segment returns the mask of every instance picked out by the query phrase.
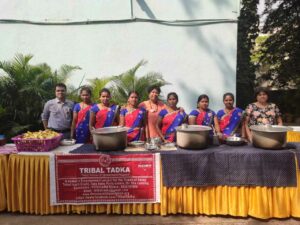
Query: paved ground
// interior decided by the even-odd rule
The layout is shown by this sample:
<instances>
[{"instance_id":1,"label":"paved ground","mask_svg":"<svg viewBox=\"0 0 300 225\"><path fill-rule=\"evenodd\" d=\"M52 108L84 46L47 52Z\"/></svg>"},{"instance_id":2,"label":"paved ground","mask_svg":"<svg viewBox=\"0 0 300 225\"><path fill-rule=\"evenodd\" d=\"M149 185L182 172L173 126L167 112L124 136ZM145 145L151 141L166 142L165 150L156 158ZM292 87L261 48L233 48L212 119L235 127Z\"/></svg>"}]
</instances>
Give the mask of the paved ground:
<instances>
[{"instance_id":1,"label":"paved ground","mask_svg":"<svg viewBox=\"0 0 300 225\"><path fill-rule=\"evenodd\" d=\"M109 215L64 215L38 216L19 214L4 213L0 213L0 225L97 225L166 225L261 225L265 224L272 225L300 225L300 220L292 218L283 220L276 219L268 220L259 220L252 218L246 218L220 217L196 216L183 216L179 215L175 216L131 216Z\"/></svg>"}]
</instances>

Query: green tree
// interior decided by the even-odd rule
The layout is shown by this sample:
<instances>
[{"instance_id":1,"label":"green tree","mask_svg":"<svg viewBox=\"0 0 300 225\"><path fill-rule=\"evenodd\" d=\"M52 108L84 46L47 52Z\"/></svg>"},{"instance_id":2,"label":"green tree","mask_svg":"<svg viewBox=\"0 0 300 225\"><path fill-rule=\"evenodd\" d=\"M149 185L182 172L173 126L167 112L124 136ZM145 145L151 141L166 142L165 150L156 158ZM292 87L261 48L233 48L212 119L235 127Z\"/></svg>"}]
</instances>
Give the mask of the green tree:
<instances>
[{"instance_id":1,"label":"green tree","mask_svg":"<svg viewBox=\"0 0 300 225\"><path fill-rule=\"evenodd\" d=\"M266 0L265 4L266 6L264 14L267 16L263 28L263 32L270 35L268 39L263 44L263 54L261 58L261 62L270 64L270 70L264 76L265 79L269 81L271 86L282 88L290 88L300 84L300 11L300 0L290 0L286 1L280 0Z\"/></svg>"},{"instance_id":2,"label":"green tree","mask_svg":"<svg viewBox=\"0 0 300 225\"><path fill-rule=\"evenodd\" d=\"M269 64L269 70L263 75L261 79L267 80L270 86L285 90L292 89L296 90L294 97L291 102L300 102L300 0L289 0L285 1L281 0L265 0L265 10L266 20L262 31L269 34L268 38L262 45L263 49L261 58L260 59L260 64ZM296 111L299 116L300 114L300 109L299 104L293 104L297 107Z\"/></svg>"},{"instance_id":3,"label":"green tree","mask_svg":"<svg viewBox=\"0 0 300 225\"><path fill-rule=\"evenodd\" d=\"M0 133L4 133L9 137L29 129L34 130L41 128L41 124L40 117L44 103L48 100L54 97L54 87L57 82L66 82L71 72L80 68L78 67L64 65L57 71L52 72L51 68L46 64L31 65L30 62L33 56L31 55L25 55L17 54L13 60L0 62L0 70L2 70L0 77L0 121L1 125L0 129Z\"/></svg>"},{"instance_id":4,"label":"green tree","mask_svg":"<svg viewBox=\"0 0 300 225\"><path fill-rule=\"evenodd\" d=\"M238 28L237 51L237 105L242 108L243 108L249 103L253 101L253 95L255 76L255 66L253 62L251 62L251 55L255 45L255 40L258 35L259 17L257 13L257 8L258 0L242 0L242 7L240 11L240 15L238 21Z\"/></svg>"},{"instance_id":5,"label":"green tree","mask_svg":"<svg viewBox=\"0 0 300 225\"><path fill-rule=\"evenodd\" d=\"M264 54L263 52L265 49L263 46L264 42L268 39L269 35L261 35L256 38L256 42L254 51L252 53L251 58L251 62L255 64L253 65L256 65L256 72L258 75L256 78L255 82L255 86L264 86L265 81L264 76L270 69L270 65L266 62L264 62L261 60Z\"/></svg>"}]
</instances>

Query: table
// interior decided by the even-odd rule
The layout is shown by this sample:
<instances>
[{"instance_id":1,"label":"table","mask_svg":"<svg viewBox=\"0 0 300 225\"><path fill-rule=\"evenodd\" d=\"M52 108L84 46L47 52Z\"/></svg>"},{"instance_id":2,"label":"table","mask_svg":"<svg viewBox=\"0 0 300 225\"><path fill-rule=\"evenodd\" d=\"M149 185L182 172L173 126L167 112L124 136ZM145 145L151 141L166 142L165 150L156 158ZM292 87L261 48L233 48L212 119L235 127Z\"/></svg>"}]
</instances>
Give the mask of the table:
<instances>
[{"instance_id":1,"label":"table","mask_svg":"<svg viewBox=\"0 0 300 225\"><path fill-rule=\"evenodd\" d=\"M288 131L287 134L287 142L300 142L300 132L298 131Z\"/></svg>"},{"instance_id":2,"label":"table","mask_svg":"<svg viewBox=\"0 0 300 225\"><path fill-rule=\"evenodd\" d=\"M1 181L0 190L0 209L10 212L17 212L34 214L38 215L57 214L63 213L68 214L74 213L81 214L93 213L120 214L158 214L162 215L177 214L182 214L197 215L201 214L212 215L227 215L244 217L251 216L263 219L272 218L286 218L291 216L300 218L300 175L298 167L296 173L298 183L296 187L262 187L258 186L254 187L242 186L243 187L231 186L183 187L169 187L161 186L161 203L151 204L126 204L104 205L82 205L78 206L74 205L50 206L49 177L49 155L45 154L12 154L8 156L0 155L0 165L1 171L4 176L0 176Z\"/></svg>"}]
</instances>

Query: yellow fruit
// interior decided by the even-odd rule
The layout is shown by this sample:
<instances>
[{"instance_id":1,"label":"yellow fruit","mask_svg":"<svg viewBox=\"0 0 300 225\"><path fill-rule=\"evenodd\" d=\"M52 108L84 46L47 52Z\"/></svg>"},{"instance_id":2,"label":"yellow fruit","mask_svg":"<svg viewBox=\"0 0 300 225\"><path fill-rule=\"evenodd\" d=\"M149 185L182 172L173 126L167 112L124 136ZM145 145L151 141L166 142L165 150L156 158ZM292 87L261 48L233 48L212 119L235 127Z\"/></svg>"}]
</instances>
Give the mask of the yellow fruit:
<instances>
[{"instance_id":1,"label":"yellow fruit","mask_svg":"<svg viewBox=\"0 0 300 225\"><path fill-rule=\"evenodd\" d=\"M56 132L51 130L45 130L43 131L31 132L29 131L23 134L23 139L48 139L53 138L59 135L60 134Z\"/></svg>"}]
</instances>

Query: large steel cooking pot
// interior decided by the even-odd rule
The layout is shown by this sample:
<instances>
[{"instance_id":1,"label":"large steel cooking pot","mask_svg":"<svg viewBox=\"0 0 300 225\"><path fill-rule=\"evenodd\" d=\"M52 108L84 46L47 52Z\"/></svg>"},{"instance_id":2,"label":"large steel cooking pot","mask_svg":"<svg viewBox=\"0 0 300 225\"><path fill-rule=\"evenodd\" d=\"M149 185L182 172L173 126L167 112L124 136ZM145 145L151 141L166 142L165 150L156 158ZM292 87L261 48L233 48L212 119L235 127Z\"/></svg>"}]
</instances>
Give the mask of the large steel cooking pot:
<instances>
[{"instance_id":1,"label":"large steel cooking pot","mask_svg":"<svg viewBox=\"0 0 300 225\"><path fill-rule=\"evenodd\" d=\"M207 126L193 125L187 125L189 126L185 126L177 127L176 138L177 145L181 148L188 149L203 149L207 147L209 143L209 133L212 129L213 128Z\"/></svg>"},{"instance_id":2,"label":"large steel cooking pot","mask_svg":"<svg viewBox=\"0 0 300 225\"><path fill-rule=\"evenodd\" d=\"M93 142L96 147L97 150L106 151L119 150L123 150L126 148L127 144L127 128L125 127L104 127L106 128L101 128L95 129L91 131L93 138Z\"/></svg>"},{"instance_id":3,"label":"large steel cooking pot","mask_svg":"<svg viewBox=\"0 0 300 225\"><path fill-rule=\"evenodd\" d=\"M259 148L268 149L273 149L275 150L284 148L286 144L286 141L287 131L291 130L291 129L285 126L267 125L251 125L250 128L252 132L252 141L254 146Z\"/></svg>"}]
</instances>

